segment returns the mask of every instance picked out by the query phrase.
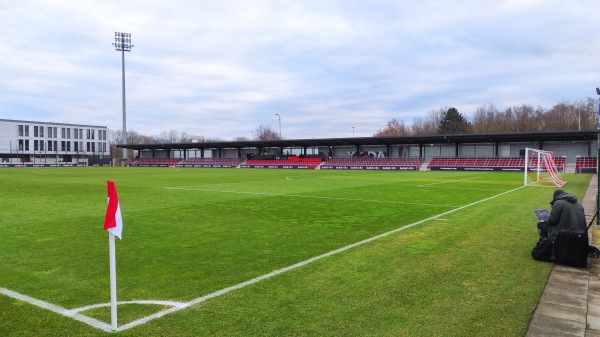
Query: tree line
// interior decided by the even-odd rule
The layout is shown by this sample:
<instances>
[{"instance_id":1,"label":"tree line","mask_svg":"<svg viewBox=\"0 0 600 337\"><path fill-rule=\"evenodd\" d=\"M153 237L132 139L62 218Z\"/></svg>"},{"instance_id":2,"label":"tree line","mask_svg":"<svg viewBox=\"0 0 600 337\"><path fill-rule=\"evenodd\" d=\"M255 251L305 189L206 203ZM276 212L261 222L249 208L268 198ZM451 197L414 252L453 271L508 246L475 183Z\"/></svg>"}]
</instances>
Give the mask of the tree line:
<instances>
[{"instance_id":1,"label":"tree line","mask_svg":"<svg viewBox=\"0 0 600 337\"><path fill-rule=\"evenodd\" d=\"M575 101L561 101L548 109L539 106L535 107L529 104L513 106L500 110L492 104L478 107L468 119L455 108L446 106L428 112L425 117L418 117L409 123L399 118L394 118L387 122L387 126L374 133L373 137L447 134L476 133L499 133L576 130L589 130L598 128L598 108L596 100L589 97L583 100ZM156 136L147 136L131 130L124 136L122 130L109 130L110 144L153 144L207 142L217 142L225 140L218 138L208 138L204 136L186 133L172 129L162 132ZM260 125L253 130L251 139L244 136L235 137L233 141L264 141L281 139L280 134L269 125ZM111 152L113 158L120 157L120 150L111 145ZM132 150L128 158L132 158Z\"/></svg>"},{"instance_id":2,"label":"tree line","mask_svg":"<svg viewBox=\"0 0 600 337\"><path fill-rule=\"evenodd\" d=\"M181 143L204 142L216 142L225 141L224 139L216 138L208 138L204 136L186 133L173 129L166 131L162 131L159 135L151 136L145 135L133 130L128 130L124 136L122 130L109 130L109 141L111 145L111 158L120 158L122 154L122 150L113 146L117 144L170 144ZM277 140L281 139L280 134L269 125L260 125L253 130L251 139L242 136L234 138L233 141L249 141L256 140L260 141L271 140ZM133 158L134 150L128 150L128 158Z\"/></svg>"},{"instance_id":3,"label":"tree line","mask_svg":"<svg viewBox=\"0 0 600 337\"><path fill-rule=\"evenodd\" d=\"M562 101L549 108L537 107L527 104L513 106L500 110L492 104L478 107L468 119L454 107L443 107L431 111L423 118L416 118L410 124L396 117L388 121L386 127L377 131L374 135L375 137L420 135L447 134L476 133L499 133L549 131L582 130L596 129L598 125L597 100L588 97L584 100L576 101Z\"/></svg>"}]
</instances>

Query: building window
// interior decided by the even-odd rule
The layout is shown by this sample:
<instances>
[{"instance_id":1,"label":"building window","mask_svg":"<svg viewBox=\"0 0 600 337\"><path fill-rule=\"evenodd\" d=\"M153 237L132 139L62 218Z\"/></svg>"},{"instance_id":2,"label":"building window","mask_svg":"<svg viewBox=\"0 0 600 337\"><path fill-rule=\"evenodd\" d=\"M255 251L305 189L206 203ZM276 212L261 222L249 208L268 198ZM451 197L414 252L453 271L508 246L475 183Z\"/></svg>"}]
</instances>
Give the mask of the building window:
<instances>
[{"instance_id":1,"label":"building window","mask_svg":"<svg viewBox=\"0 0 600 337\"><path fill-rule=\"evenodd\" d=\"M58 136L57 127L53 127L54 134L54 138L58 138Z\"/></svg>"},{"instance_id":2,"label":"building window","mask_svg":"<svg viewBox=\"0 0 600 337\"><path fill-rule=\"evenodd\" d=\"M38 140L34 140L34 151L38 151ZM36 126L35 128L37 128Z\"/></svg>"},{"instance_id":3,"label":"building window","mask_svg":"<svg viewBox=\"0 0 600 337\"><path fill-rule=\"evenodd\" d=\"M29 140L25 140L25 151L29 151Z\"/></svg>"},{"instance_id":4,"label":"building window","mask_svg":"<svg viewBox=\"0 0 600 337\"><path fill-rule=\"evenodd\" d=\"M45 127L41 126L39 128L39 135L40 137L44 137L44 128Z\"/></svg>"},{"instance_id":5,"label":"building window","mask_svg":"<svg viewBox=\"0 0 600 337\"><path fill-rule=\"evenodd\" d=\"M48 127L48 136L49 138L53 138L52 127Z\"/></svg>"},{"instance_id":6,"label":"building window","mask_svg":"<svg viewBox=\"0 0 600 337\"><path fill-rule=\"evenodd\" d=\"M25 132L24 136L26 137L29 137L29 126L27 125L24 126L25 131L24 134Z\"/></svg>"},{"instance_id":7,"label":"building window","mask_svg":"<svg viewBox=\"0 0 600 337\"><path fill-rule=\"evenodd\" d=\"M19 151L23 151L24 147L24 143L22 142L25 142L21 139L19 139L18 149Z\"/></svg>"},{"instance_id":8,"label":"building window","mask_svg":"<svg viewBox=\"0 0 600 337\"><path fill-rule=\"evenodd\" d=\"M73 144L74 149L72 149L76 152L80 151L79 150L78 144L79 145L77 141L76 140ZM75 129L76 131L78 130L76 129Z\"/></svg>"},{"instance_id":9,"label":"building window","mask_svg":"<svg viewBox=\"0 0 600 337\"><path fill-rule=\"evenodd\" d=\"M18 125L18 135L19 137L23 137L24 132L23 129L24 131L24 126L22 125Z\"/></svg>"},{"instance_id":10,"label":"building window","mask_svg":"<svg viewBox=\"0 0 600 337\"><path fill-rule=\"evenodd\" d=\"M58 148L57 141L53 141L54 147L54 151L58 151Z\"/></svg>"},{"instance_id":11,"label":"building window","mask_svg":"<svg viewBox=\"0 0 600 337\"><path fill-rule=\"evenodd\" d=\"M39 143L40 149L40 151L44 151L44 143L46 143L42 140L41 139Z\"/></svg>"},{"instance_id":12,"label":"building window","mask_svg":"<svg viewBox=\"0 0 600 337\"><path fill-rule=\"evenodd\" d=\"M38 126L34 126L34 137L38 137Z\"/></svg>"},{"instance_id":13,"label":"building window","mask_svg":"<svg viewBox=\"0 0 600 337\"><path fill-rule=\"evenodd\" d=\"M70 139L71 137L71 129L69 128L66 129L67 133L67 137L65 138Z\"/></svg>"},{"instance_id":14,"label":"building window","mask_svg":"<svg viewBox=\"0 0 600 337\"><path fill-rule=\"evenodd\" d=\"M48 151L53 151L52 141L48 141Z\"/></svg>"},{"instance_id":15,"label":"building window","mask_svg":"<svg viewBox=\"0 0 600 337\"><path fill-rule=\"evenodd\" d=\"M70 152L71 150L71 142L69 141L66 142L67 147L66 150Z\"/></svg>"},{"instance_id":16,"label":"building window","mask_svg":"<svg viewBox=\"0 0 600 337\"><path fill-rule=\"evenodd\" d=\"M74 139L78 139L78 129L76 128L74 128Z\"/></svg>"}]
</instances>

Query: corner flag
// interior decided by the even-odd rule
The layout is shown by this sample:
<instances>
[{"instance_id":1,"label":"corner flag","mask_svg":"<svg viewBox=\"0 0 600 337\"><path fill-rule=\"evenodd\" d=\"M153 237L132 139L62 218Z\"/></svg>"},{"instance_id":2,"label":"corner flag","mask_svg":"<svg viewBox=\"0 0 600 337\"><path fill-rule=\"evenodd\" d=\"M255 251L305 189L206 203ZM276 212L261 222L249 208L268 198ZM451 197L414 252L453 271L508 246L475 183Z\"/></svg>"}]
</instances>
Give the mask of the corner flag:
<instances>
[{"instance_id":1,"label":"corner flag","mask_svg":"<svg viewBox=\"0 0 600 337\"><path fill-rule=\"evenodd\" d=\"M123 226L120 208L117 192L113 181L107 181L108 189L108 203L104 225L104 229L121 239L122 228Z\"/></svg>"},{"instance_id":2,"label":"corner flag","mask_svg":"<svg viewBox=\"0 0 600 337\"><path fill-rule=\"evenodd\" d=\"M108 189L108 204L104 224L104 229L109 231L109 259L110 281L111 309L111 326L114 332L116 332L118 328L117 311L117 294L116 271L116 259L115 236L119 237L121 240L122 226L123 226L119 203L116 189L113 181L107 181Z\"/></svg>"}]
</instances>

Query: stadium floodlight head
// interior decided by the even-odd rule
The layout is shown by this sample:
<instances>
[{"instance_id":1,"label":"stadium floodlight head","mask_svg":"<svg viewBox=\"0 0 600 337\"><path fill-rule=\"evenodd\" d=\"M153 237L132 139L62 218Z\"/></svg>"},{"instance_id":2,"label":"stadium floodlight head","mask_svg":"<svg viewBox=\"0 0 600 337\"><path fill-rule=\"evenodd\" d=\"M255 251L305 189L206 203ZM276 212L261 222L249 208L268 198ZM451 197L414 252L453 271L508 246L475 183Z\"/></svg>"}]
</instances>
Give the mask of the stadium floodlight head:
<instances>
[{"instance_id":1,"label":"stadium floodlight head","mask_svg":"<svg viewBox=\"0 0 600 337\"><path fill-rule=\"evenodd\" d=\"M600 95L600 89L598 86L596 89L597 94Z\"/></svg>"},{"instance_id":2,"label":"stadium floodlight head","mask_svg":"<svg viewBox=\"0 0 600 337\"><path fill-rule=\"evenodd\" d=\"M117 51L125 51L130 52L132 47L134 47L134 45L130 42L132 42L131 37L131 33L129 33L115 32L115 41L113 45Z\"/></svg>"}]
</instances>

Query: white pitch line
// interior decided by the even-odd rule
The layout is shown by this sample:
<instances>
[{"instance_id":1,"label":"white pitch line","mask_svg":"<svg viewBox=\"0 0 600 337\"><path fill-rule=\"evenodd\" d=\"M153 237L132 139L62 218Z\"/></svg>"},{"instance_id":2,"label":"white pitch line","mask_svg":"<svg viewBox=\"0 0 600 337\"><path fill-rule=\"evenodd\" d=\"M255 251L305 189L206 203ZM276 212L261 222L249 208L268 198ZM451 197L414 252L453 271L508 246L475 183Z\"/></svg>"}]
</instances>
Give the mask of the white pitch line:
<instances>
[{"instance_id":1,"label":"white pitch line","mask_svg":"<svg viewBox=\"0 0 600 337\"><path fill-rule=\"evenodd\" d=\"M452 183L461 181L468 180L481 179L481 177L472 177L470 178L458 179L446 181L436 183L424 184L416 185L419 187L426 187L436 185Z\"/></svg>"},{"instance_id":2,"label":"white pitch line","mask_svg":"<svg viewBox=\"0 0 600 337\"><path fill-rule=\"evenodd\" d=\"M62 307L46 302L42 300L18 293L8 289L0 287L0 293L13 298L20 300L67 317L70 317L76 320L87 324L95 328L102 330L106 332L112 332L112 328L110 324L105 323L95 319L88 316L82 315Z\"/></svg>"},{"instance_id":3,"label":"white pitch line","mask_svg":"<svg viewBox=\"0 0 600 337\"><path fill-rule=\"evenodd\" d=\"M172 301L152 300L132 300L130 301L120 301L116 303L119 305L132 304L155 305L160 305L174 307L181 307L185 305L185 303ZM69 310L68 311L69 314L73 314L85 311L92 309L103 307L108 307L112 304L109 302L107 303L103 303L91 305Z\"/></svg>"},{"instance_id":4,"label":"white pitch line","mask_svg":"<svg viewBox=\"0 0 600 337\"><path fill-rule=\"evenodd\" d=\"M302 267L316 261L345 251L395 233L444 216L521 189L523 186L519 187L466 205L465 205L401 227L340 248L274 271L238 284L220 290L197 298L185 303L168 301L139 301L119 302L119 304L126 304L128 303L176 305L170 308L131 322L118 327L117 331L123 331L175 312L182 310L205 301L228 293L234 290L240 289L297 268ZM71 317L79 321L106 332L112 332L112 327L108 324L78 313L78 312L92 308L106 306L106 304L100 304L69 310L53 304L37 299L0 287L0 293L13 298L24 301L67 317Z\"/></svg>"},{"instance_id":5,"label":"white pitch line","mask_svg":"<svg viewBox=\"0 0 600 337\"><path fill-rule=\"evenodd\" d=\"M244 282L237 284L203 296L186 303L184 307L167 309L141 319L131 322L120 327L120 331L132 328L139 325L144 324L154 319L162 317L168 314L182 310L190 306L201 303L207 300L226 294L230 292L278 275L291 270L307 265L320 259L334 255L381 238L426 222L478 204L521 189L523 186L471 203L454 209L401 227L378 235L340 248L329 252L271 272Z\"/></svg>"},{"instance_id":6,"label":"white pitch line","mask_svg":"<svg viewBox=\"0 0 600 337\"><path fill-rule=\"evenodd\" d=\"M183 190L196 191L218 193L244 194L253 195L278 196L287 197L317 199L337 200L342 201L353 201L364 202L383 203L392 204L415 205L422 206L445 207L459 207L461 206L451 205L435 204L395 201L381 200L365 199L345 198L318 196L303 195L285 194L275 193L259 192L237 191L216 190L208 189L191 188L183 187L166 187L166 189L175 190Z\"/></svg>"}]
</instances>

